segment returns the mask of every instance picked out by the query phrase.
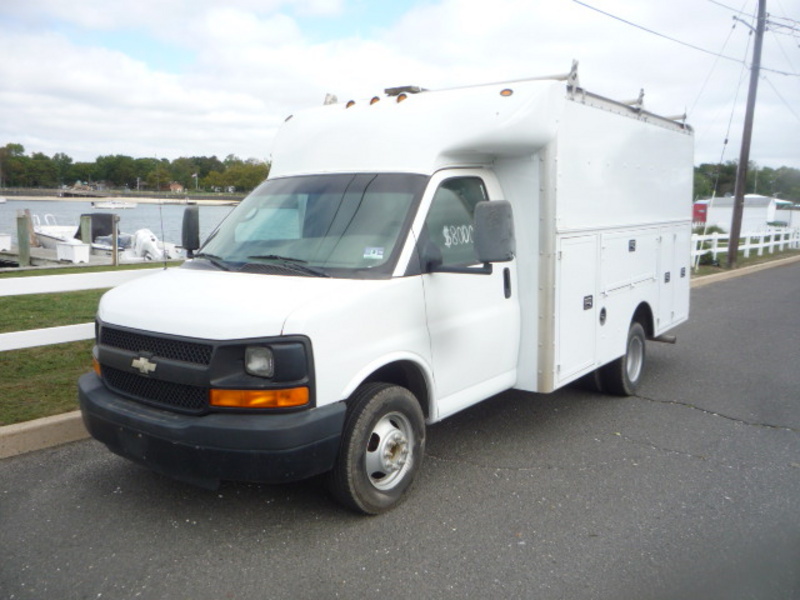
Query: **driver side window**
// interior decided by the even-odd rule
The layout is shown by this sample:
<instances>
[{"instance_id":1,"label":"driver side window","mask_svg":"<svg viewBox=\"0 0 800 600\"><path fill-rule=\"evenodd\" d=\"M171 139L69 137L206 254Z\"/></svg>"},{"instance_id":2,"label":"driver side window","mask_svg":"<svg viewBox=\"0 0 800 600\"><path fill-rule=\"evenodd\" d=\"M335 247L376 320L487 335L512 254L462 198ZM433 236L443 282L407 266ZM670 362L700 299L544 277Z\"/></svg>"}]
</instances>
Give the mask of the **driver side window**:
<instances>
[{"instance_id":1,"label":"driver side window","mask_svg":"<svg viewBox=\"0 0 800 600\"><path fill-rule=\"evenodd\" d=\"M478 202L488 199L484 184L479 177L460 177L445 180L436 191L425 223L428 235L432 244L441 252L442 266L464 266L474 264L478 262L474 247L473 232L474 209Z\"/></svg>"}]
</instances>

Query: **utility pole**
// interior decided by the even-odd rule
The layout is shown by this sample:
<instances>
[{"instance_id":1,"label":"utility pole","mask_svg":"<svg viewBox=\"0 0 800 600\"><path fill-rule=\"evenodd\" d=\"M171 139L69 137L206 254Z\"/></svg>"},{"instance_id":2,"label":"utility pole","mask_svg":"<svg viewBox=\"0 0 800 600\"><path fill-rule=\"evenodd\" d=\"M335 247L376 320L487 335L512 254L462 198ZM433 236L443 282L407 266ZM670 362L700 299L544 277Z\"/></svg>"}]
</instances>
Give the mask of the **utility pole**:
<instances>
[{"instance_id":1,"label":"utility pole","mask_svg":"<svg viewBox=\"0 0 800 600\"><path fill-rule=\"evenodd\" d=\"M766 18L766 0L759 0L758 7L758 13L750 81L747 101L743 136L735 186L735 196L728 249L727 266L730 270L736 267L744 205L744 198L753 124L754 113L760 67L763 40Z\"/></svg>"}]
</instances>

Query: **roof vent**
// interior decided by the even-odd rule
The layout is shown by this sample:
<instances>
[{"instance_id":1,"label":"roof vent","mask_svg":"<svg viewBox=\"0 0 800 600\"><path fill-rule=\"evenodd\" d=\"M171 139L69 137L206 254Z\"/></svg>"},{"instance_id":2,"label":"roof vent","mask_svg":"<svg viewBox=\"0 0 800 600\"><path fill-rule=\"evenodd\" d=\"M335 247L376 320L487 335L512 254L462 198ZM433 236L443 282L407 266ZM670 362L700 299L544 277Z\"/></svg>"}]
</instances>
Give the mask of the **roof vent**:
<instances>
[{"instance_id":1,"label":"roof vent","mask_svg":"<svg viewBox=\"0 0 800 600\"><path fill-rule=\"evenodd\" d=\"M398 87L388 88L384 90L384 93L391 97L400 95L402 93L409 93L414 94L424 92L428 90L417 86L400 86Z\"/></svg>"}]
</instances>

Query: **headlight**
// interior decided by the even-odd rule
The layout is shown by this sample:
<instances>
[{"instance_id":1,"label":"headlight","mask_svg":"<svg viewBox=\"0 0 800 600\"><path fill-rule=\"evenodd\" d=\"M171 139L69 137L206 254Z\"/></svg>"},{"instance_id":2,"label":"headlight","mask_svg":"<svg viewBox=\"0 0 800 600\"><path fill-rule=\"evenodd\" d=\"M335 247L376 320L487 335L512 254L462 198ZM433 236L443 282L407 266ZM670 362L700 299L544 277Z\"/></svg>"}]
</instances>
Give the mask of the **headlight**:
<instances>
[{"instance_id":1,"label":"headlight","mask_svg":"<svg viewBox=\"0 0 800 600\"><path fill-rule=\"evenodd\" d=\"M274 370L275 363L273 353L271 349L267 347L255 346L248 346L245 352L245 369L247 373L256 376L266 378L272 378L274 375Z\"/></svg>"}]
</instances>

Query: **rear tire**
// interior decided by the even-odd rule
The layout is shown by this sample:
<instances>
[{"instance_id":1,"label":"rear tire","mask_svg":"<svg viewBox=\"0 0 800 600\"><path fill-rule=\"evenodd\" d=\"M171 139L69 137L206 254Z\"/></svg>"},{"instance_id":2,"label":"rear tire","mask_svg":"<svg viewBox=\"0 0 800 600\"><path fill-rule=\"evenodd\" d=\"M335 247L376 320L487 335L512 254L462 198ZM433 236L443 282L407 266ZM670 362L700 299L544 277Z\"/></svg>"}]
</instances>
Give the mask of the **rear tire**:
<instances>
[{"instance_id":1,"label":"rear tire","mask_svg":"<svg viewBox=\"0 0 800 600\"><path fill-rule=\"evenodd\" d=\"M646 353L645 349L646 337L643 326L639 322L633 321L628 334L625 354L621 357L601 368L600 375L604 391L618 396L630 396L636 393L643 376L646 359Z\"/></svg>"},{"instance_id":2,"label":"rear tire","mask_svg":"<svg viewBox=\"0 0 800 600\"><path fill-rule=\"evenodd\" d=\"M425 418L416 397L406 388L382 383L371 383L360 387L350 399L349 406L338 457L328 477L328 487L334 497L342 504L358 512L373 515L390 510L404 500L422 463L425 444Z\"/></svg>"}]
</instances>

